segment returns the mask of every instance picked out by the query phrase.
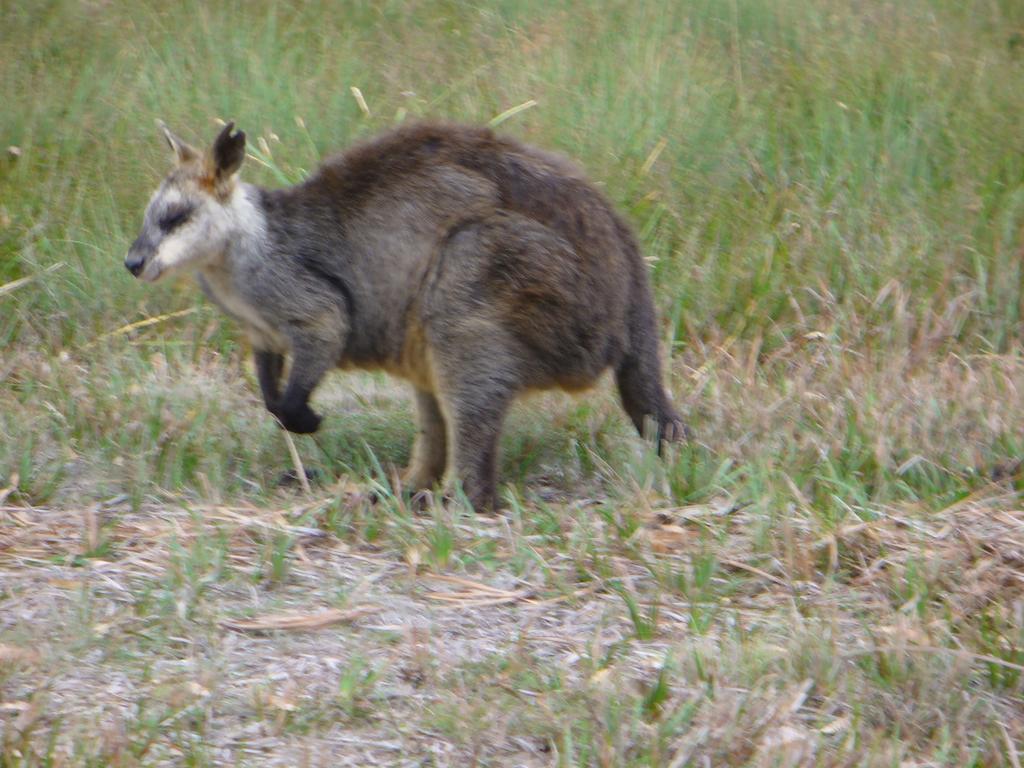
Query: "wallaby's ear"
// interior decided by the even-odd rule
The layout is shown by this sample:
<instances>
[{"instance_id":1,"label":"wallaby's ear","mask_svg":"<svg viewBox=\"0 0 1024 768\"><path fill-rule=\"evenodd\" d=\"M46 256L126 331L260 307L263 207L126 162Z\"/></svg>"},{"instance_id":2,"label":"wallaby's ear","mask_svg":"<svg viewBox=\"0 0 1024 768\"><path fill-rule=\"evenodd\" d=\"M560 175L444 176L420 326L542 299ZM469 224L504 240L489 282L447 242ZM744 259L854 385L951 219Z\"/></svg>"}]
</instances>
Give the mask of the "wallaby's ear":
<instances>
[{"instance_id":1,"label":"wallaby's ear","mask_svg":"<svg viewBox=\"0 0 1024 768\"><path fill-rule=\"evenodd\" d=\"M198 158L199 152L173 133L169 129L162 121L158 120L157 123L162 133L170 147L175 154L178 164L182 165Z\"/></svg>"},{"instance_id":2,"label":"wallaby's ear","mask_svg":"<svg viewBox=\"0 0 1024 768\"><path fill-rule=\"evenodd\" d=\"M244 132L240 130L232 134L234 127L234 122L228 122L214 141L210 155L216 182L220 183L229 179L238 171L245 157L245 149L246 137Z\"/></svg>"}]
</instances>

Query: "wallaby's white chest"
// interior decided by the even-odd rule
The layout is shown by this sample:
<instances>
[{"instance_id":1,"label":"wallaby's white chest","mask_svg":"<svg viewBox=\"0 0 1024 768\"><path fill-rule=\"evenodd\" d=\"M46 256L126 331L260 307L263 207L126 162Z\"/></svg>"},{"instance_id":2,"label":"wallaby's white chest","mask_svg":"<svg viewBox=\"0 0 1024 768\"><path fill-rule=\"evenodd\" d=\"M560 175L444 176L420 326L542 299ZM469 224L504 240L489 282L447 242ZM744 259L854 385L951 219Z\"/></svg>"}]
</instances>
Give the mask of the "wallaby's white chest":
<instances>
[{"instance_id":1,"label":"wallaby's white chest","mask_svg":"<svg viewBox=\"0 0 1024 768\"><path fill-rule=\"evenodd\" d=\"M283 353L288 351L289 344L286 338L274 328L261 314L255 306L236 290L231 276L226 270L216 269L206 269L196 274L200 284L206 295L224 311L245 325L255 342L260 342L259 346L266 349L272 349Z\"/></svg>"}]
</instances>

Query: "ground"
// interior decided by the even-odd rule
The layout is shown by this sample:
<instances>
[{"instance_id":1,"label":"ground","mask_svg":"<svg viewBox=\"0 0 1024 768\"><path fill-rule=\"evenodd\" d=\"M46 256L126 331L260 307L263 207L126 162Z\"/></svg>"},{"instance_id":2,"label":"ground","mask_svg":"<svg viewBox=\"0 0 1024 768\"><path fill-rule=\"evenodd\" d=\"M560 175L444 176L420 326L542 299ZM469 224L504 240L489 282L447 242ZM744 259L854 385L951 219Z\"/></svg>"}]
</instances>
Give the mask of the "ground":
<instances>
[{"instance_id":1,"label":"ground","mask_svg":"<svg viewBox=\"0 0 1024 768\"><path fill-rule=\"evenodd\" d=\"M608 387L597 393L587 423L623 422L609 429L627 446L625 470L600 465L586 484L559 487L558 466L536 466L521 485L506 486L507 510L479 517L452 503L421 509L390 493L388 485L325 472L307 493L296 486L273 490L262 504L209 503L168 492L149 495L135 506L126 494L83 507L2 506L0 652L7 761L56 764L465 765L879 765L903 762L1012 764L1024 738L1020 696L1024 657L1011 638L1024 604L1024 514L1007 479L1016 466L939 510L904 502L832 523L805 509L719 493L697 504L674 501L657 458L627 428ZM771 435L820 402L799 389L774 399L734 368L725 354L715 374L676 368L681 380L706 375L718 387L749 391L733 415L752 433L759 427ZM327 415L370 399L381 412L408 413L405 392L382 378L337 376L318 400ZM552 396L525 402L510 419L508 449L539 419L570 420L579 401ZM1021 386L1024 365L986 360L959 390L958 407L987 402L976 386ZM241 392L256 419L261 417L256 392ZM902 395L887 405L887 417L898 419ZM298 453L314 458L313 444L301 441ZM281 436L281 467L290 467ZM926 377L942 388L940 371Z\"/></svg>"}]
</instances>

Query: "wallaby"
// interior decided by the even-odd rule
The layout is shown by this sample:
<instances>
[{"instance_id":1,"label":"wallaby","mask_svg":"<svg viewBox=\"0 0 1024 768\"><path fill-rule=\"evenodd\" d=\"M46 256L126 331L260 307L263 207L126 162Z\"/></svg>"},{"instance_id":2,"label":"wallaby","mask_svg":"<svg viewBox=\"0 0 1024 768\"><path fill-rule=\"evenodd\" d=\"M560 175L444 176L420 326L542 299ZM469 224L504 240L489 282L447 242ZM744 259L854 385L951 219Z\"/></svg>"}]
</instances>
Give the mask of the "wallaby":
<instances>
[{"instance_id":1,"label":"wallaby","mask_svg":"<svg viewBox=\"0 0 1024 768\"><path fill-rule=\"evenodd\" d=\"M525 391L559 387L572 391L591 386L606 369L613 368L624 408L641 435L648 420L656 443L681 440L686 429L662 386L655 313L646 267L632 231L601 193L569 161L479 127L425 123L407 124L327 160L303 183L274 191L239 182L246 135L228 122L207 151L199 152L160 124L177 163L148 202L141 233L129 249L124 266L148 283L185 268L194 270L206 295L245 326L253 344L256 374L267 409L292 433L314 433L322 420L307 403L318 382L333 366L381 369L409 380L414 388L419 422L411 462L403 478L408 488L430 488L449 472L478 511L494 506L498 441L504 417L514 398ZM286 354L292 359L283 393L280 388Z\"/></svg>"}]
</instances>

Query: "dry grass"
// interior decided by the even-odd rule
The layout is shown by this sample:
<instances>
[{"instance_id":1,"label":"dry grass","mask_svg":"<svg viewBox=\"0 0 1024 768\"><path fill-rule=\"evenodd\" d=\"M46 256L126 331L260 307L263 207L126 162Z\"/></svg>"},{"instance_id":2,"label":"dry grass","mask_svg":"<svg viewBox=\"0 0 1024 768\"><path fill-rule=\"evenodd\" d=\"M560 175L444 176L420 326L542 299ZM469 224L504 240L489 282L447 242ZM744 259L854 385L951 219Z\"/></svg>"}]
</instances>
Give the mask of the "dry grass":
<instances>
[{"instance_id":1,"label":"dry grass","mask_svg":"<svg viewBox=\"0 0 1024 768\"><path fill-rule=\"evenodd\" d=\"M722 446L712 465L729 457L748 479L715 471L700 503L673 501L673 476L693 477L670 460L667 471L635 443L614 465L592 450L597 476L567 494L544 465L527 474L504 516L470 517L456 507L412 511L384 486L343 474L312 492L276 491L259 503L211 504L165 492L136 506L125 496L83 508L9 505L0 509L0 569L4 599L0 635L5 756L12 764L141 764L522 765L770 765L1011 764L1024 743L1024 654L1018 641L1024 610L1024 515L1016 489L1021 467L986 463L985 445L1021 414L1018 400L991 414L995 394L1022 386L1021 360L994 356L890 367L811 344L752 368L750 347L708 347L680 359L674 381L695 383L685 397L704 442ZM829 440L851 419L868 433L885 435L866 449L884 469L922 433L936 451L907 457L892 475L963 460L974 487L937 508L935 493L915 501L894 485L888 502L815 495L851 477L822 475L823 463L850 442ZM514 414L510 432L529 432L538 404L558 421L569 400L548 397ZM598 447L617 406L603 390L583 429L596 428ZM402 394L369 382L355 387L385 411L398 407ZM791 478L795 449L817 456L816 470ZM789 458L758 477L750 463L776 452Z\"/></svg>"},{"instance_id":2,"label":"dry grass","mask_svg":"<svg viewBox=\"0 0 1024 768\"><path fill-rule=\"evenodd\" d=\"M923 522L894 516L836 532L827 542L797 529L789 543L809 561L785 564L750 555L744 531L758 522L732 512L709 589L726 592L715 604L664 591L635 560L615 553L621 542L607 543L609 576L589 578L579 590L578 564L556 551L536 549L545 566L517 577L486 571L453 578L411 565L406 552L351 546L285 521L309 514L306 505L284 515L266 510L148 508L104 526L93 511L71 520L66 510L4 508L5 637L22 641L4 645L4 710L21 714L4 729L10 759L55 739L54 764L66 764L77 748L116 764L176 762L196 738L211 765L246 758L269 764L319 763L420 765L431 754L443 764L469 765L474 756L503 764L553 765L577 719L600 734L605 764L615 765L634 750L655 748L657 726L687 712L687 727L657 743L663 763L744 765L886 763L927 747L940 751L940 732L965 764L979 748L989 765L1005 756L996 725L1018 746L1024 737L1020 706L1021 655L982 653L962 631L979 613L1021 609L1024 511L1002 511L999 499L965 503ZM697 521L721 516L706 508L658 510L629 542L640 555L685 571L694 567L690 543L703 536ZM224 565L237 575L202 585L211 573L182 576L201 536L224 536ZM293 537L286 582L270 586L258 580L268 532ZM916 568L947 610L941 619L898 597L910 568ZM531 544L497 520L463 525L460 539L495 538L508 553ZM610 723L631 700L649 699L661 673L671 682L647 723ZM620 596L623 588L634 595L643 614L652 598L658 606L650 636L641 641ZM597 542L610 539L599 523L569 517L567 534L580 525ZM349 694L339 690L353 669L366 671L365 689ZM115 559L93 558L98 525ZM357 622L351 629L324 628L323 613ZM143 708L161 715L151 730L141 721ZM75 556L87 559L79 568L52 564ZM899 723L904 745L891 741L891 724ZM290 610L290 626L265 619ZM161 610L140 607L141 595L155 599ZM713 615L695 628L697 608ZM995 691L981 682L1002 680ZM583 712L565 708L586 701Z\"/></svg>"}]
</instances>

